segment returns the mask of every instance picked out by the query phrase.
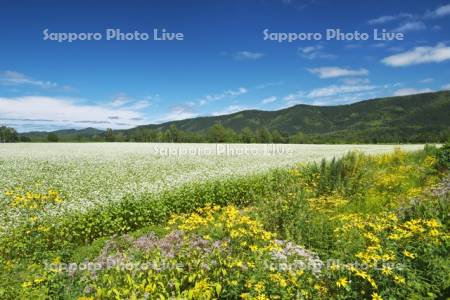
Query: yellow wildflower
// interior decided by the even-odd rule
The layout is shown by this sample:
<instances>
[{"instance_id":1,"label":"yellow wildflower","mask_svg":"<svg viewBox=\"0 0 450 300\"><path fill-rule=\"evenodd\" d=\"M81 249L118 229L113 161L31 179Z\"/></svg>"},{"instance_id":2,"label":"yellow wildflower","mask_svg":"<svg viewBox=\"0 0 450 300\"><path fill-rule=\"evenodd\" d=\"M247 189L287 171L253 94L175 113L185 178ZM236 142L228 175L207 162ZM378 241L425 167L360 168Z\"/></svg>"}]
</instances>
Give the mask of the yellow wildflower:
<instances>
[{"instance_id":1,"label":"yellow wildflower","mask_svg":"<svg viewBox=\"0 0 450 300\"><path fill-rule=\"evenodd\" d=\"M415 254L410 252L406 250L403 251L404 256L408 257L409 258L413 259L415 258Z\"/></svg>"},{"instance_id":2,"label":"yellow wildflower","mask_svg":"<svg viewBox=\"0 0 450 300\"><path fill-rule=\"evenodd\" d=\"M346 277L343 277L339 278L336 282L337 287L341 287L343 288L347 287L349 282L347 278Z\"/></svg>"},{"instance_id":3,"label":"yellow wildflower","mask_svg":"<svg viewBox=\"0 0 450 300\"><path fill-rule=\"evenodd\" d=\"M372 295L372 300L383 300L383 298L377 293L372 293L371 297Z\"/></svg>"}]
</instances>

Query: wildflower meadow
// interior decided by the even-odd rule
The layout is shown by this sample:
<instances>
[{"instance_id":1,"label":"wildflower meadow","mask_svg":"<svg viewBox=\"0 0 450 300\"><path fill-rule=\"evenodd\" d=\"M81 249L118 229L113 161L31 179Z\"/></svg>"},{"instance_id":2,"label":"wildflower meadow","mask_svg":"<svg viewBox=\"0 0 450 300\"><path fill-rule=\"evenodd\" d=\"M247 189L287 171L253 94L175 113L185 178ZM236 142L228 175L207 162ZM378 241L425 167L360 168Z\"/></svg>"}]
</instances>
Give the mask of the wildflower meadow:
<instances>
[{"instance_id":1,"label":"wildflower meadow","mask_svg":"<svg viewBox=\"0 0 450 300\"><path fill-rule=\"evenodd\" d=\"M28 145L0 145L0 299L356 299L442 299L450 294L449 227L450 145L434 146L412 145L399 147L388 145L279 145L275 148L263 145L217 149L217 145L123 144L63 144L53 145L32 144Z\"/></svg>"}]
</instances>

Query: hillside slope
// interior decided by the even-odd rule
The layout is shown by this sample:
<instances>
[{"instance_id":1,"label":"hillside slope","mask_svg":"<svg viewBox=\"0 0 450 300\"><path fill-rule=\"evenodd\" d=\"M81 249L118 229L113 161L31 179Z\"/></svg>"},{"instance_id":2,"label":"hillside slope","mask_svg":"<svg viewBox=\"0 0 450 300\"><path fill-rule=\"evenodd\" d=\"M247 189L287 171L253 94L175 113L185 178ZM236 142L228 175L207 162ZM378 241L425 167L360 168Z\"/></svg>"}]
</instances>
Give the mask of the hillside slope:
<instances>
[{"instance_id":1,"label":"hillside slope","mask_svg":"<svg viewBox=\"0 0 450 300\"><path fill-rule=\"evenodd\" d=\"M179 131L203 134L212 126L218 123L237 132L247 127L253 130L265 128L270 131L277 130L286 136L301 135L306 137L306 141L318 143L339 142L412 142L442 141L450 138L450 91L445 91L397 97L390 97L363 101L347 105L331 106L323 106L299 105L276 111L247 110L227 115L195 118L158 124L145 125L126 130L116 130L126 139L141 134L143 130L149 130L164 131L174 124ZM67 130L54 132L60 136L62 141L76 140L74 138L94 139L98 140L105 135L104 131L89 128L80 130ZM44 139L48 133L42 132L25 133L33 140Z\"/></svg>"}]
</instances>

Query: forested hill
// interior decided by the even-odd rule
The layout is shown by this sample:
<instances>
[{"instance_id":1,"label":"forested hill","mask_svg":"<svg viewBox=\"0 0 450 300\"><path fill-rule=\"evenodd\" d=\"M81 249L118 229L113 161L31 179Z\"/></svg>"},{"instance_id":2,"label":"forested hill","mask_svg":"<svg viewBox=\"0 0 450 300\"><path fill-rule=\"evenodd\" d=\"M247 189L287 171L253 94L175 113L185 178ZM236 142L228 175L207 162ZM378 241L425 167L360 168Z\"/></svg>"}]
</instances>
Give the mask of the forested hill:
<instances>
[{"instance_id":1,"label":"forested hill","mask_svg":"<svg viewBox=\"0 0 450 300\"><path fill-rule=\"evenodd\" d=\"M442 134L450 129L450 91L396 97L392 97L363 101L347 105L331 106L322 106L298 105L278 111L267 111L249 110L227 115L212 117L202 117L165 123L158 125L141 126L137 128L166 129L173 125L181 130L195 132L205 131L213 125L219 123L225 127L230 128L238 132L247 127L254 130L264 127L270 131L274 130L291 135L301 132L306 135L312 135L317 137L346 139L352 137L359 139L369 135L375 139L383 140L398 137L407 139L428 138ZM137 129L131 129L130 133Z\"/></svg>"},{"instance_id":2,"label":"forested hill","mask_svg":"<svg viewBox=\"0 0 450 300\"><path fill-rule=\"evenodd\" d=\"M54 132L59 136L59 140L66 141L76 139L82 141L96 140L137 141L217 142L275 142L314 143L371 143L382 142L386 143L397 142L441 142L447 140L450 136L450 91L445 91L397 97L390 97L363 101L347 105L331 106L323 106L299 105L276 111L247 110L227 115L208 117L201 117L153 125L140 126L135 128L110 132L100 131L94 129L82 130L73 130ZM48 133L35 133L22 134L28 137L33 141L43 139Z\"/></svg>"}]
</instances>

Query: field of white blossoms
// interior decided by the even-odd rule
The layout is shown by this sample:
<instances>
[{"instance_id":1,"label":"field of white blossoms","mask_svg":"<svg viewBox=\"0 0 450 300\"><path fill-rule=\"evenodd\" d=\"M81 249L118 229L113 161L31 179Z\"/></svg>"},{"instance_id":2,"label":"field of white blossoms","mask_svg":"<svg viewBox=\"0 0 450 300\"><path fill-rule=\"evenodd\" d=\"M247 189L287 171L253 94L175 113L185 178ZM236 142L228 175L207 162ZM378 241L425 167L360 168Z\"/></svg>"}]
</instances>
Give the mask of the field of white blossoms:
<instances>
[{"instance_id":1,"label":"field of white blossoms","mask_svg":"<svg viewBox=\"0 0 450 300\"><path fill-rule=\"evenodd\" d=\"M434 299L450 294L450 269L449 201L450 183L450 145L287 145L211 144L61 143L31 144L0 144L0 299L260 299Z\"/></svg>"},{"instance_id":2,"label":"field of white blossoms","mask_svg":"<svg viewBox=\"0 0 450 300\"><path fill-rule=\"evenodd\" d=\"M48 201L45 205L45 209L40 209L33 217L64 215L71 212L85 211L91 208L109 204L121 200L127 195L131 194L135 196L145 193L156 193L188 183L201 183L210 180L262 173L271 169L286 167L301 162L339 157L352 150L373 154L388 152L399 146L389 145L274 145L242 144L149 144L101 143L97 144L62 143L58 144L0 144L0 186L12 193L16 190L31 191L45 195L51 189L59 192L61 202ZM7 205L8 201L3 201L7 195L0 193L0 235L5 234L10 226L16 226L24 217L29 218L20 205ZM404 150L417 150L424 147L421 145L402 145Z\"/></svg>"}]
</instances>

